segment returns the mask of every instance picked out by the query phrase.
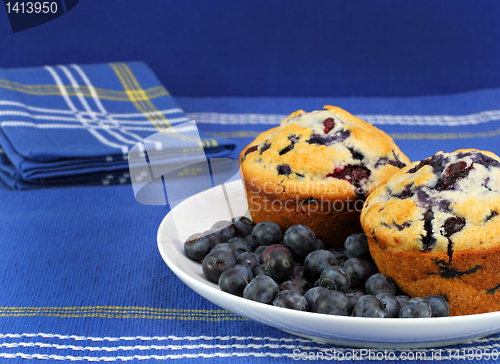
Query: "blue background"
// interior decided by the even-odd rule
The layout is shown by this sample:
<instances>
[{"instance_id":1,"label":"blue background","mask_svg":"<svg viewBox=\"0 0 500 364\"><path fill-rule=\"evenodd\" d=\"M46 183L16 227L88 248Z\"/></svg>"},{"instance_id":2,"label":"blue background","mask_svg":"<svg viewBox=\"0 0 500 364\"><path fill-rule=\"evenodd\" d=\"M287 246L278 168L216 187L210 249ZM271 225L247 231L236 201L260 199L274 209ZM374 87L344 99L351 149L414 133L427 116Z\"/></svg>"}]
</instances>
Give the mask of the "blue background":
<instances>
[{"instance_id":1,"label":"blue background","mask_svg":"<svg viewBox=\"0 0 500 364\"><path fill-rule=\"evenodd\" d=\"M0 67L21 67L59 64L141 60L147 63L173 95L184 96L406 96L444 94L484 88L500 87L500 2L492 0L384 0L370 1L268 0L216 1L190 0L176 1L89 0L81 2L71 11L59 18L37 27L13 34L5 10L0 8Z\"/></svg>"}]
</instances>

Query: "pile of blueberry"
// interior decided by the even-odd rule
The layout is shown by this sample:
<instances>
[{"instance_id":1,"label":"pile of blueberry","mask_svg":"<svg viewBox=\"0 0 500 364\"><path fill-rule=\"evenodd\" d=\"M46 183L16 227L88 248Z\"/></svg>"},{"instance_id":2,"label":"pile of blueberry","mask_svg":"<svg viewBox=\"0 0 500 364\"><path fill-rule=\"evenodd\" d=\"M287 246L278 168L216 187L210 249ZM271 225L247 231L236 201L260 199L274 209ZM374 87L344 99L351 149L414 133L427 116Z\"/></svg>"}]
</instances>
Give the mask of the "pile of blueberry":
<instances>
[{"instance_id":1,"label":"pile of blueberry","mask_svg":"<svg viewBox=\"0 0 500 364\"><path fill-rule=\"evenodd\" d=\"M364 317L411 318L436 317L449 316L449 307L446 299L438 295L411 298L401 293L392 279L378 271L370 256L366 236L362 233L349 236L345 241L343 249L326 249L321 240L317 238L312 230L302 225L294 225L287 229L284 235L277 224L265 221L257 224L244 216L227 221L218 222L207 232L190 236L184 244L185 253L190 259L202 262L202 270L208 280L218 284L221 290L242 297L255 301L291 309L336 315Z\"/></svg>"}]
</instances>

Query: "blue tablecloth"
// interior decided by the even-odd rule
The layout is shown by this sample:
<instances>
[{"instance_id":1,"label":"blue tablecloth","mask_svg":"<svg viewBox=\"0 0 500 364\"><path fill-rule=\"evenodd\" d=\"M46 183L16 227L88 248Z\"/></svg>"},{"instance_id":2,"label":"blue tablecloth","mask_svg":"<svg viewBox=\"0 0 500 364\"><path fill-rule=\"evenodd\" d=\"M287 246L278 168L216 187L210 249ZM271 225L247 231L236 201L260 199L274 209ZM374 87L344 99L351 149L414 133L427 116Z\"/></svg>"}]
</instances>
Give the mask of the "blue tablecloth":
<instances>
[{"instance_id":1,"label":"blue tablecloth","mask_svg":"<svg viewBox=\"0 0 500 364\"><path fill-rule=\"evenodd\" d=\"M229 363L236 361L294 361L298 352L316 353L327 350L352 350L302 339L242 318L220 309L189 289L169 270L160 257L156 243L157 228L168 210L163 206L145 206L136 202L130 184L104 187L74 187L27 191L0 190L0 265L0 362L22 362L26 359L39 359L47 362L72 361L138 361L155 362L162 359L175 359L179 362ZM300 108L308 111L320 108L325 104L337 105L372 122L392 135L403 151L413 160L429 156L440 150L453 150L465 147L488 149L500 154L500 107L500 90L482 90L464 94L403 99L321 98L223 98L211 99L175 98L177 102L206 134L222 137L229 136L238 143L233 157L260 132L278 123L282 116ZM457 347L452 349L498 349L499 334ZM457 362L464 351L450 355L446 350L441 357L448 362ZM430 359L432 350L423 350ZM404 351L395 350L398 359Z\"/></svg>"}]
</instances>

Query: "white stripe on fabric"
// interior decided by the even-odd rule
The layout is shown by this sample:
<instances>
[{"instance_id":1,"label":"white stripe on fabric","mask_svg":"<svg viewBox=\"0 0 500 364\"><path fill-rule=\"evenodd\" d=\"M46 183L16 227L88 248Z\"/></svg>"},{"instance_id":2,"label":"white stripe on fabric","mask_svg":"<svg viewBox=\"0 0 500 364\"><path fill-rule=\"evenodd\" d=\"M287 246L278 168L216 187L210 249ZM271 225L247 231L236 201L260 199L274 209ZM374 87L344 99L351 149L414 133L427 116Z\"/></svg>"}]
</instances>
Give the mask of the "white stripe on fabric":
<instances>
[{"instance_id":1,"label":"white stripe on fabric","mask_svg":"<svg viewBox=\"0 0 500 364\"><path fill-rule=\"evenodd\" d=\"M3 111L0 111L0 116L22 116L31 118L35 119L46 120L52 120L69 121L73 121L77 122L80 121L76 118L66 117L62 116L46 115L35 115L31 113L19 111L11 110L7 110Z\"/></svg>"},{"instance_id":2,"label":"white stripe on fabric","mask_svg":"<svg viewBox=\"0 0 500 364\"><path fill-rule=\"evenodd\" d=\"M23 359L54 360L65 361L63 360L76 361L85 361L98 362L102 361L107 362L141 360L164 360L190 358L202 358L235 357L297 357L293 354L260 353L240 353L236 352L234 353L220 353L206 354L202 353L198 354L183 354L161 355L143 355L123 356L111 357L107 356L103 357L83 356L82 357L39 354L33 354L17 353L13 354L7 353L0 353L0 357L8 359L22 358Z\"/></svg>"},{"instance_id":3,"label":"white stripe on fabric","mask_svg":"<svg viewBox=\"0 0 500 364\"><path fill-rule=\"evenodd\" d=\"M141 340L142 341L164 341L168 340L179 341L185 340L190 341L202 340L206 341L219 340L226 341L231 340L244 341L242 340L262 341L266 340L270 341L285 342L293 342L314 343L314 341L300 338L277 338L271 337L239 336L187 336L183 337L171 335L167 336L140 336L104 337L81 336L75 335L67 335L43 333L29 333L15 334L9 333L7 334L0 334L0 339L6 338L13 339L25 337L30 338L40 337L45 338L53 338L61 340L66 340L70 339L76 341L108 342L127 341Z\"/></svg>"},{"instance_id":4,"label":"white stripe on fabric","mask_svg":"<svg viewBox=\"0 0 500 364\"><path fill-rule=\"evenodd\" d=\"M81 346L77 345L35 342L12 342L0 344L0 347L11 348L50 348L58 350L70 350L80 352L86 351L93 352L142 351L161 350L195 350L226 349L247 350L243 352L226 352L169 354L163 355L103 356L85 356L34 354L14 353L16 354L0 353L0 357L24 357L28 355L41 356L36 358L40 359L44 357L61 360L82 361L118 361L138 359L155 359L204 358L240 356L264 357L268 356L275 357L296 357L295 348L303 352L314 350L319 352L332 348L332 345L299 338L248 337L234 336L206 336L190 337L164 336L146 337L142 336L130 337L89 337L73 335L66 335L39 333L37 334L0 334L0 338L18 339L24 337L28 338L39 337L52 339L81 341L102 342L133 341L191 341L202 340L207 342L218 340L223 342L231 340L240 341L252 341L258 343L207 344L199 343L176 345L141 345L97 346ZM500 344L494 343L487 345L474 346L475 343L499 342L500 337L491 337L469 342L462 350L471 350L496 349ZM390 352L398 356L402 353L416 350L421 353L435 353L436 348L411 349L371 349L372 354ZM248 352L248 350L261 349L270 349L293 350L293 353L255 352ZM338 353L343 352L350 353L354 350L362 350L345 347L333 346L334 350ZM440 354L441 360L458 359L458 354L445 350L450 356ZM283 341L287 344L279 344ZM462 358L466 358L465 354Z\"/></svg>"},{"instance_id":5,"label":"white stripe on fabric","mask_svg":"<svg viewBox=\"0 0 500 364\"><path fill-rule=\"evenodd\" d=\"M240 357L252 357L261 358L265 357L280 358L291 358L295 360L301 359L301 357L296 354L255 353L224 353L202 354L189 354L167 355L133 355L135 356L99 357L85 356L81 357L53 355L37 354L33 354L15 353L17 354L0 353L0 357L8 359L14 359L18 358L27 359L50 360L57 360L61 361L65 360L74 361L85 361L98 362L102 361L107 362L141 360L157 360L180 359L188 358L187 359L201 358L206 359L217 358ZM469 359L471 354L464 354L458 355L442 355L438 358L441 360L462 359ZM430 358L426 360L431 360Z\"/></svg>"},{"instance_id":6,"label":"white stripe on fabric","mask_svg":"<svg viewBox=\"0 0 500 364\"><path fill-rule=\"evenodd\" d=\"M5 111L0 111L0 116L20 116L27 117L38 120L63 121L73 122L77 123L81 123L78 118L74 118L61 116L45 115L40 115L29 113L12 110L7 110ZM146 119L138 121L126 120L120 120L118 121L110 117L111 120L118 125L122 125L127 124L136 125L151 124L151 121ZM180 118L173 118L168 120L177 123L189 121L191 120L186 117ZM79 112L82 115L86 113ZM109 116L112 114L108 114Z\"/></svg>"},{"instance_id":7,"label":"white stripe on fabric","mask_svg":"<svg viewBox=\"0 0 500 364\"><path fill-rule=\"evenodd\" d=\"M20 107L33 111L49 113L58 113L62 114L73 115L73 112L69 110L53 109L41 108L27 105L23 103L11 101L4 100L0 100L0 105L4 105L11 106Z\"/></svg>"},{"instance_id":8,"label":"white stripe on fabric","mask_svg":"<svg viewBox=\"0 0 500 364\"><path fill-rule=\"evenodd\" d=\"M125 138L120 134L115 132L106 125L101 119L96 116L96 112L92 110L86 99L80 89L79 85L69 70L64 66L58 66L64 73L69 80L72 86L74 87L76 95L78 99L91 118L93 122L97 123L101 126L105 126L104 131L121 142L131 144L135 144L138 140L130 140ZM127 150L128 153L128 147Z\"/></svg>"},{"instance_id":9,"label":"white stripe on fabric","mask_svg":"<svg viewBox=\"0 0 500 364\"><path fill-rule=\"evenodd\" d=\"M270 125L279 124L287 115L261 114L236 114L214 113L187 113L188 118L194 120L198 123L219 124L235 125L238 124L263 124Z\"/></svg>"},{"instance_id":10,"label":"white stripe on fabric","mask_svg":"<svg viewBox=\"0 0 500 364\"><path fill-rule=\"evenodd\" d=\"M27 122L15 121L10 121L6 122L1 122L0 125L2 127L29 127L43 129L89 129L85 126L80 124L54 124L56 123L44 124ZM159 131L154 127L142 127L128 126L124 129L131 130L155 131ZM116 127L111 126L103 125L105 126L92 126L93 129L97 129L108 130Z\"/></svg>"},{"instance_id":11,"label":"white stripe on fabric","mask_svg":"<svg viewBox=\"0 0 500 364\"><path fill-rule=\"evenodd\" d=\"M91 134L99 141L103 144L112 147L121 149L123 154L128 153L128 147L126 146L117 144L110 141L105 138L95 130L93 126L90 126L86 120L81 117L78 111L68 95L61 80L57 74L54 69L48 66L43 67L51 74L60 90L63 98L70 109L74 114Z\"/></svg>"},{"instance_id":12,"label":"white stripe on fabric","mask_svg":"<svg viewBox=\"0 0 500 364\"><path fill-rule=\"evenodd\" d=\"M90 336L68 335L41 333L27 333L17 334L9 333L7 334L0 334L0 339L38 338L37 337L52 339L80 341L103 342L134 341L207 341L229 341L233 340L238 341L253 341L260 342L265 341L294 343L292 342L304 343L308 343L316 345L323 345L330 346L331 344L322 343L311 340L298 337L288 338L265 337L253 336L207 336L203 335L197 336L177 336L173 335L165 336L145 336L97 337ZM477 343L500 342L500 337L495 337L490 337L482 338L469 342L469 344ZM495 346L498 344L491 344Z\"/></svg>"},{"instance_id":13,"label":"white stripe on fabric","mask_svg":"<svg viewBox=\"0 0 500 364\"><path fill-rule=\"evenodd\" d=\"M455 116L451 115L355 115L358 117L375 125L397 125L420 126L456 126L475 125L492 121L500 120L500 110L492 110L466 115L459 115ZM254 124L277 125L288 115L266 114L238 114L216 113L187 113L188 118L195 120L197 123L220 124L234 125L243 124Z\"/></svg>"},{"instance_id":14,"label":"white stripe on fabric","mask_svg":"<svg viewBox=\"0 0 500 364\"><path fill-rule=\"evenodd\" d=\"M415 125L456 126L475 125L492 121L500 120L500 110L492 110L466 115L359 115L356 116L375 125ZM169 121L176 122L195 120L200 123L219 124L260 124L271 125L278 124L288 115L266 114L238 114L216 113L187 113L188 118L184 118L169 119ZM182 113L181 109L175 108L170 109L145 113L110 113L109 116L113 118L141 118L154 115ZM51 109L29 106L22 103L2 100L0 105L5 105L22 107L32 111L47 113L57 113L69 115L74 115L72 111L56 109ZM79 111L80 115L88 115L87 112ZM133 123L133 121L118 121L121 123ZM104 114L92 112L97 115L104 116ZM31 116L42 119L42 116ZM70 119L67 121L79 121Z\"/></svg>"},{"instance_id":15,"label":"white stripe on fabric","mask_svg":"<svg viewBox=\"0 0 500 364\"><path fill-rule=\"evenodd\" d=\"M5 121L0 123L0 127L30 127L44 129L87 129L84 125L78 124L68 124L46 123L36 123L21 121ZM176 125L175 130L170 131L169 128L163 129L162 128L162 132L167 133L171 133L192 131L196 130L196 126L185 126L181 127L177 126ZM151 126L151 127L122 126L121 126L119 128L129 130L159 131L156 127ZM92 126L93 129L103 129L101 130L117 129L118 127L113 126L109 125L98 125L96 126Z\"/></svg>"},{"instance_id":16,"label":"white stripe on fabric","mask_svg":"<svg viewBox=\"0 0 500 364\"><path fill-rule=\"evenodd\" d=\"M127 124L136 125L151 124L151 121L149 120L136 121L126 120L118 120L119 125L123 125ZM186 117L181 117L183 118L174 118L168 119L169 122L174 123L178 123L190 121L192 120Z\"/></svg>"},{"instance_id":17,"label":"white stripe on fabric","mask_svg":"<svg viewBox=\"0 0 500 364\"><path fill-rule=\"evenodd\" d=\"M0 353L0 357L8 359L13 359L18 358L29 359L83 361L99 362L102 361L109 362L139 360L161 360L191 358L201 358L206 359L213 358L248 357L263 358L267 357L278 358L292 358L296 360L302 359L302 354L307 354L305 359L309 358L309 353L289 353L239 352L194 353L157 355L153 354L148 355L112 356L91 356L87 355L83 356L48 354L5 353ZM468 353L466 349L455 349L457 353L452 349L445 349L434 348L430 349L414 349L421 355L426 353L429 357L426 356L420 360L438 360L465 359L474 360L474 353ZM406 360L416 360L414 355L412 359L407 354L415 350L404 349L399 351L400 355L393 350L370 349L371 355L376 357L376 353L394 353L386 359L390 361L393 356L394 360L402 360L404 354ZM364 349L333 349L332 351L322 353L329 355L327 360L333 360L335 356L339 357L340 352L352 353L354 351L359 351ZM433 355L439 350L439 358ZM366 349L365 359L368 355L368 349ZM451 354L450 355L442 354L442 352ZM469 349L474 351L474 348ZM489 357L492 357L491 352Z\"/></svg>"},{"instance_id":18,"label":"white stripe on fabric","mask_svg":"<svg viewBox=\"0 0 500 364\"><path fill-rule=\"evenodd\" d=\"M109 114L113 117L119 118L126 117L138 117L140 118L146 116L155 116L167 114L184 113L183 109L177 108L173 108L175 109L169 109L165 110L155 111L140 113L127 113Z\"/></svg>"},{"instance_id":19,"label":"white stripe on fabric","mask_svg":"<svg viewBox=\"0 0 500 364\"><path fill-rule=\"evenodd\" d=\"M18 339L24 337L29 338L34 337L53 338L61 340L72 339L76 341L108 342L142 340L140 341L155 340L185 340L189 341L196 340L210 341L215 340L247 340L260 342L265 341L294 343L292 342L309 343L315 345L275 344L225 344L161 345L126 345L102 347L59 344L35 342L13 342L0 344L0 347L11 348L46 348L60 350L66 350L96 352L139 351L137 355L101 356L94 356L86 355L82 356L33 353L33 349L28 353L19 352L13 353L0 353L0 357L8 359L16 358L49 360L90 361L114 361L146 360L150 359L159 360L190 358L243 357L284 357L298 359L301 353L309 354L306 350L314 350L325 353L324 349L331 349L330 354L343 352L350 353L362 350L345 347L337 347L300 338L277 338L269 337L211 336L185 337L170 336L162 337L145 337L141 336L131 337L89 337L73 335L66 335L39 333L37 334L0 334L0 338ZM447 349L443 349L444 355L439 350L439 359L443 360L458 359L465 359L469 357L467 350L478 350L496 348L500 346L499 344L472 346L474 342L470 342L468 347L456 349L457 354ZM369 349L374 356L378 353L394 353L394 357L398 358L404 353L415 351L428 355L435 353L440 348L424 348L420 349ZM166 354L162 355L141 353L150 350L184 350L208 349L239 349L247 351L219 351L207 353L202 352L174 354ZM299 349L303 351L299 353L294 352L252 352L247 350L259 349L263 348L278 349ZM479 339L475 342L499 341L498 337Z\"/></svg>"},{"instance_id":20,"label":"white stripe on fabric","mask_svg":"<svg viewBox=\"0 0 500 364\"><path fill-rule=\"evenodd\" d=\"M11 342L0 344L0 347L10 348L29 347L52 348L59 350L85 351L96 352L102 351L106 352L129 351L142 350L140 351L151 350L183 350L212 349L262 349L266 348L273 349L290 349L313 350L320 350L325 349L325 347L301 345L283 344L273 344L269 343L265 344L204 344L166 345L133 345L110 346L112 347L104 346L99 347L91 346L81 346L45 343L37 342L22 342L16 343Z\"/></svg>"},{"instance_id":21,"label":"white stripe on fabric","mask_svg":"<svg viewBox=\"0 0 500 364\"><path fill-rule=\"evenodd\" d=\"M56 114L64 114L73 115L73 112L69 110L57 109L52 109L36 107L27 105L23 103L12 101L4 100L0 100L0 105L3 105L19 107L34 111L45 113ZM178 108L169 109L144 113L114 113L108 114L112 117L122 118L123 117L139 117L156 115L161 114L170 114L183 113L184 111ZM80 115L86 115L86 112L80 111Z\"/></svg>"},{"instance_id":22,"label":"white stripe on fabric","mask_svg":"<svg viewBox=\"0 0 500 364\"><path fill-rule=\"evenodd\" d=\"M127 130L120 128L120 124L115 120L111 117L110 117L99 98L95 89L93 85L83 70L77 65L73 64L71 67L76 70L87 86L94 101L96 105L105 118L115 126L119 127L120 132L129 136L135 139L135 142L142 140L142 138L136 134L127 131Z\"/></svg>"}]
</instances>

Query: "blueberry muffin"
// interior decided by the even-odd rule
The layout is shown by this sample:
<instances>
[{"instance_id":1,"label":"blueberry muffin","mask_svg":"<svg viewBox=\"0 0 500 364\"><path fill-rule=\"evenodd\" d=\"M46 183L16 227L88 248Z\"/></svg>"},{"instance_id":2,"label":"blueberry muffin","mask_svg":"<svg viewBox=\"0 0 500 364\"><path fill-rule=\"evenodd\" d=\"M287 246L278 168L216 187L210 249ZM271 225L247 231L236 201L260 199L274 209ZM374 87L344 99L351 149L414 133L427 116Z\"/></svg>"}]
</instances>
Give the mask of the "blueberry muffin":
<instances>
[{"instance_id":1,"label":"blueberry muffin","mask_svg":"<svg viewBox=\"0 0 500 364\"><path fill-rule=\"evenodd\" d=\"M385 183L388 177L410 162L387 134L366 122L337 107L325 106L324 110L307 113L301 110L295 112L283 120L279 126L262 133L248 146L240 154L241 175L245 185L250 212L255 222L272 221L276 223L284 230L295 224L302 224L310 227L326 245L340 247L348 235L361 231L359 216L366 196L379 185Z\"/></svg>"},{"instance_id":2,"label":"blueberry muffin","mask_svg":"<svg viewBox=\"0 0 500 364\"><path fill-rule=\"evenodd\" d=\"M393 278L401 289L409 295L422 297L434 294L441 295L448 299L451 315L461 315L482 313L500 310L500 197L500 158L491 152L467 149L451 153L440 152L420 162L415 162L399 171L389 178L386 185L380 187L368 197L361 215L361 224L368 238L371 255L381 272Z\"/></svg>"}]
</instances>

